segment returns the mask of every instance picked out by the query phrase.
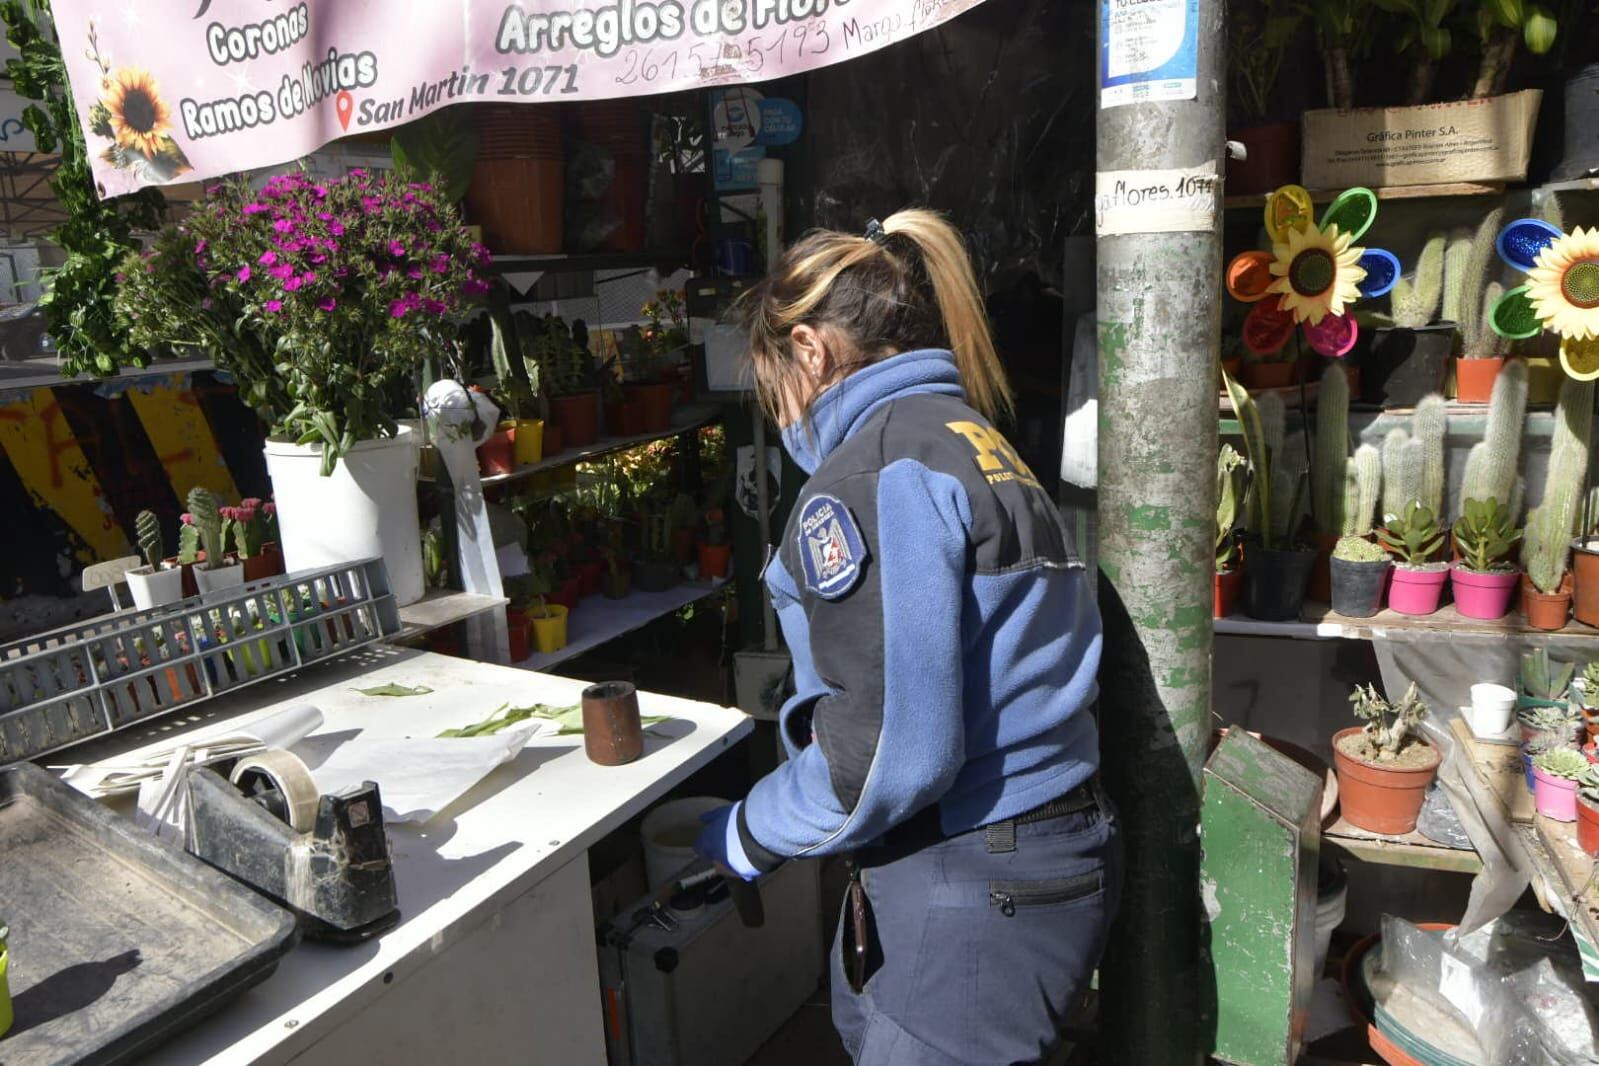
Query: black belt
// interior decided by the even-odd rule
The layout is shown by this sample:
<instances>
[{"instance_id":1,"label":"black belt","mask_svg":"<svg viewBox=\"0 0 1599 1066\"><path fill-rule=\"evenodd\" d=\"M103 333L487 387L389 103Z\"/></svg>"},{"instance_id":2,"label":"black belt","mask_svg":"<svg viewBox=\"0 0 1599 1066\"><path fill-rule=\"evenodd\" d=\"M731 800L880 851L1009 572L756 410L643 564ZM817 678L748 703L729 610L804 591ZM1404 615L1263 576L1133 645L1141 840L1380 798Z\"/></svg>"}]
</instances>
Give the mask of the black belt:
<instances>
[{"instance_id":1,"label":"black belt","mask_svg":"<svg viewBox=\"0 0 1599 1066\"><path fill-rule=\"evenodd\" d=\"M941 825L938 804L932 804L890 830L877 841L861 850L856 857L865 865L878 865L969 832L984 832L986 849L992 853L1015 851L1016 826L1049 821L1098 807L1100 792L1096 775L1065 794L1017 816L953 834L944 832Z\"/></svg>"},{"instance_id":2,"label":"black belt","mask_svg":"<svg viewBox=\"0 0 1599 1066\"><path fill-rule=\"evenodd\" d=\"M1045 822L1100 806L1097 779L1091 778L1065 795L1013 818L995 822L982 827L985 837L985 848L990 853L1004 853L1016 851L1016 826Z\"/></svg>"}]
</instances>

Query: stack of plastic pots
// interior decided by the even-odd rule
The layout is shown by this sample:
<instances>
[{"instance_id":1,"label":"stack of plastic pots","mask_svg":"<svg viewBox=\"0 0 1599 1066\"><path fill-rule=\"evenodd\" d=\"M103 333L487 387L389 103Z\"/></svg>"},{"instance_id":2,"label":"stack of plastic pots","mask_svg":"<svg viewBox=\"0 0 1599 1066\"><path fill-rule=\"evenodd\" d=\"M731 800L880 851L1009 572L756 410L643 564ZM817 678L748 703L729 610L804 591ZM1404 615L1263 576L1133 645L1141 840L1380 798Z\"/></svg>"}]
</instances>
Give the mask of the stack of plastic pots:
<instances>
[{"instance_id":1,"label":"stack of plastic pots","mask_svg":"<svg viewBox=\"0 0 1599 1066\"><path fill-rule=\"evenodd\" d=\"M610 252L638 252L644 250L646 241L645 201L648 180L647 135L643 112L638 101L630 99L584 102L576 106L576 134L578 141L600 150L614 162L614 178L597 197L594 206L608 231L596 250Z\"/></svg>"},{"instance_id":2,"label":"stack of plastic pots","mask_svg":"<svg viewBox=\"0 0 1599 1066\"><path fill-rule=\"evenodd\" d=\"M481 142L466 202L469 220L483 227L485 243L497 254L553 254L563 251L562 223L565 167L559 110L551 104L482 105L476 110Z\"/></svg>"}]
</instances>

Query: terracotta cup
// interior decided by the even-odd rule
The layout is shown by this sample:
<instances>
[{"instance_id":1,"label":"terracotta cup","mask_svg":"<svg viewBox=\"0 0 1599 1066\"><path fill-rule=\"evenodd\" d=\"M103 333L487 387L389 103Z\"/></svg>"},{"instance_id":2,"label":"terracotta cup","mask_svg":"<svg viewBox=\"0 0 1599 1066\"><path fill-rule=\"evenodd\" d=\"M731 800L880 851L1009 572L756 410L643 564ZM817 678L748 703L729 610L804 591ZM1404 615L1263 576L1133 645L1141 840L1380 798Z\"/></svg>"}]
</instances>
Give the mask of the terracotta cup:
<instances>
[{"instance_id":1,"label":"terracotta cup","mask_svg":"<svg viewBox=\"0 0 1599 1066\"><path fill-rule=\"evenodd\" d=\"M591 761L601 766L620 766L636 760L643 752L642 729L636 687L630 683L615 681L592 685L582 692L581 701L586 755Z\"/></svg>"}]
</instances>

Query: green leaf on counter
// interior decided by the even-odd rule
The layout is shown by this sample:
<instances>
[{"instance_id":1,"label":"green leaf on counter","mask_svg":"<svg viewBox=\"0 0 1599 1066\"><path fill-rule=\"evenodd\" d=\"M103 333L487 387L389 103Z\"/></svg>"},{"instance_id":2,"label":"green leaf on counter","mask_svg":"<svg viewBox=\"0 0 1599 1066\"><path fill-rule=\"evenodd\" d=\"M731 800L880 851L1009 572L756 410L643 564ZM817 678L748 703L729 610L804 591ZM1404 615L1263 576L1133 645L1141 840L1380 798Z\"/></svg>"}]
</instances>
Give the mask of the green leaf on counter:
<instances>
[{"instance_id":1,"label":"green leaf on counter","mask_svg":"<svg viewBox=\"0 0 1599 1066\"><path fill-rule=\"evenodd\" d=\"M368 688L355 690L363 695L377 697L399 697L429 694L434 690L424 685L409 686L393 682Z\"/></svg>"}]
</instances>

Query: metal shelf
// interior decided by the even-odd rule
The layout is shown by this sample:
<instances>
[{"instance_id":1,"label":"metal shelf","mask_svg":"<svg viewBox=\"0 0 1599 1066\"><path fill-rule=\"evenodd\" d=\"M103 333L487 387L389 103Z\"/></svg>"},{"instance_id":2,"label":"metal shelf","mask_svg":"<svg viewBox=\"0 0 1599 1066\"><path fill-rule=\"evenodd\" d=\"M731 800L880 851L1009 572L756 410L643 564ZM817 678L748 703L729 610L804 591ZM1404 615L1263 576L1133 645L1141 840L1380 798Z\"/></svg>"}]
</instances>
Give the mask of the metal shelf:
<instances>
[{"instance_id":1,"label":"metal shelf","mask_svg":"<svg viewBox=\"0 0 1599 1066\"><path fill-rule=\"evenodd\" d=\"M686 433L701 428L718 420L720 416L720 404L698 403L677 409L672 427L668 430L625 437L604 438L594 444L580 448L568 448L537 463L524 465L509 473L482 477L482 484L486 489L529 478L543 472L562 468ZM434 479L421 475L420 481L431 483Z\"/></svg>"},{"instance_id":2,"label":"metal shelf","mask_svg":"<svg viewBox=\"0 0 1599 1066\"><path fill-rule=\"evenodd\" d=\"M1453 605L1445 606L1429 616L1409 616L1385 609L1371 618L1348 618L1335 614L1327 604L1307 602L1299 620L1275 622L1258 620L1240 615L1214 620L1216 634L1319 640L1346 639L1361 640L1411 634L1433 636L1443 639L1459 636L1499 637L1529 644L1571 644L1591 646L1599 642L1599 630L1572 620L1563 630L1547 631L1530 628L1515 611L1500 620L1476 620L1462 617Z\"/></svg>"},{"instance_id":3,"label":"metal shelf","mask_svg":"<svg viewBox=\"0 0 1599 1066\"><path fill-rule=\"evenodd\" d=\"M725 578L709 583L683 583L661 592L635 592L616 601L595 596L584 600L568 617L568 644L558 652L536 653L519 662L511 664L517 668L541 672L603 644L641 628L686 606L710 596L727 585Z\"/></svg>"}]
</instances>

